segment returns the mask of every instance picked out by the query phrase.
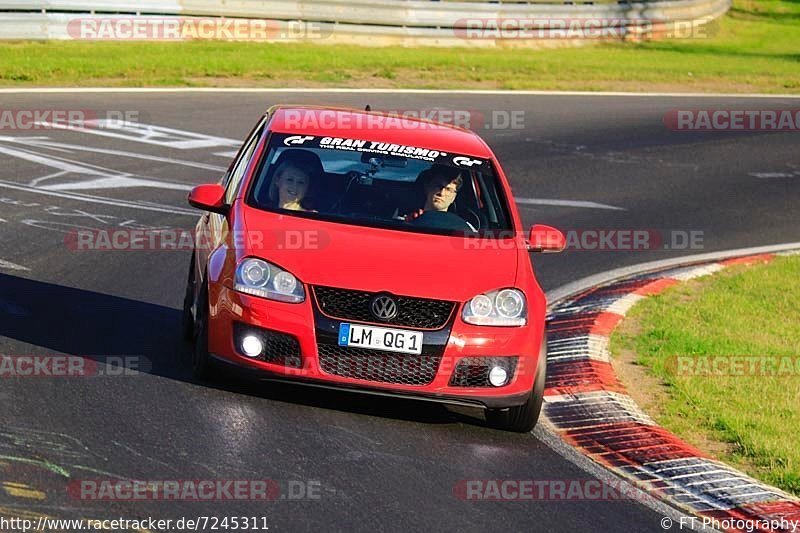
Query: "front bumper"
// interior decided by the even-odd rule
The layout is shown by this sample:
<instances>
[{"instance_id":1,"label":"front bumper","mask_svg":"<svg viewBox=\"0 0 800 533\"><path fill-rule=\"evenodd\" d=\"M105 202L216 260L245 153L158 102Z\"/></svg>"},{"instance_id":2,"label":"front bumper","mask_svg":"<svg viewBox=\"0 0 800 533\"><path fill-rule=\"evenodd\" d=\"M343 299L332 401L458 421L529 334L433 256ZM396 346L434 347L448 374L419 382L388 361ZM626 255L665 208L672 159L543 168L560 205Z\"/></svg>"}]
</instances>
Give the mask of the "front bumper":
<instances>
[{"instance_id":1,"label":"front bumper","mask_svg":"<svg viewBox=\"0 0 800 533\"><path fill-rule=\"evenodd\" d=\"M463 323L459 317L460 309L456 309L446 327L435 331L424 331L423 356L435 358L436 366L422 384L410 379L408 383L364 379L331 371L330 361L338 356L338 352L332 354L340 321L323 315L310 296L302 304L289 304L241 294L219 284L212 284L209 293L209 350L215 358L255 373L259 378L327 388L344 389L372 394L490 408L504 408L524 404L531 393L538 361L543 325L532 319L528 326L519 328L481 327ZM258 360L244 356L237 348L235 340L237 324L276 331L294 337L299 345L300 365L281 360ZM516 357L516 363L513 375L507 384L499 387L483 386L454 386L450 381L460 360L481 357ZM407 356L376 351L376 358L392 358L405 362L409 360Z\"/></svg>"},{"instance_id":2,"label":"front bumper","mask_svg":"<svg viewBox=\"0 0 800 533\"><path fill-rule=\"evenodd\" d=\"M430 393L419 391L408 393L382 388L374 388L369 385L361 384L333 383L325 381L317 381L300 377L285 377L274 375L263 369L254 369L248 365L244 365L239 361L233 361L229 358L214 354L209 354L216 360L223 364L228 365L260 381L281 383L326 390L353 392L360 394L393 398L432 402L442 404L489 409L502 409L521 405L528 401L530 391L514 395L509 395L489 397L462 397L455 395Z\"/></svg>"}]
</instances>

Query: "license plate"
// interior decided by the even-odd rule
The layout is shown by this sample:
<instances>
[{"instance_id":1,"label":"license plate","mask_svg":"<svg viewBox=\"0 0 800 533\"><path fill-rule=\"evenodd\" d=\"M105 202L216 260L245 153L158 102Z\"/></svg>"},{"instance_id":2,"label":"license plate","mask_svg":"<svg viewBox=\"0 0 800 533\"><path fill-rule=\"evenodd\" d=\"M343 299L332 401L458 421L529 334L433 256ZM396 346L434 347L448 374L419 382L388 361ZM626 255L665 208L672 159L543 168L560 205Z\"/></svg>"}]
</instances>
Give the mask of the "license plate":
<instances>
[{"instance_id":1,"label":"license plate","mask_svg":"<svg viewBox=\"0 0 800 533\"><path fill-rule=\"evenodd\" d=\"M411 354L421 354L422 349L423 333L414 331L368 326L346 323L342 323L339 328L338 345Z\"/></svg>"}]
</instances>

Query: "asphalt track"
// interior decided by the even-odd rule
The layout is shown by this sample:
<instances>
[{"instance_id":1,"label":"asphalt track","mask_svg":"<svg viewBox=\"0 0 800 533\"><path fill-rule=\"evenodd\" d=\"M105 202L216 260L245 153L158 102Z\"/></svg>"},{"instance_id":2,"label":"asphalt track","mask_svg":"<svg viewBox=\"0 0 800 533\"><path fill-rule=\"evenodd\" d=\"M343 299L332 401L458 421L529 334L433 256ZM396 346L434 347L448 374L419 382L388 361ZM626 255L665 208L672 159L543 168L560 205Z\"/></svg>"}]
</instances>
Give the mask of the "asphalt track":
<instances>
[{"instance_id":1,"label":"asphalt track","mask_svg":"<svg viewBox=\"0 0 800 533\"><path fill-rule=\"evenodd\" d=\"M218 179L236 147L224 139L243 139L262 110L276 102L317 103L386 109L445 109L522 112L524 128L480 131L503 163L518 198L593 202L622 209L550 205L534 202L521 206L525 224L544 223L567 229L615 229L702 232L702 248L578 251L533 259L540 281L547 290L597 272L635 263L711 251L800 240L797 217L800 200L800 132L675 132L664 126L663 115L673 109L797 109L797 99L583 96L192 93L116 94L2 94L0 109L68 109L134 111L139 123L181 130L147 137L128 131L121 137L66 130L0 131L0 353L12 355L76 354L102 361L121 356L146 358L152 367L133 377L0 379L0 517L30 512L66 517L264 516L272 531L390 531L432 529L447 531L661 531L660 514L634 501L504 502L462 501L453 492L460 480L511 479L572 480L591 476L533 436L504 433L483 428L480 414L420 402L367 398L347 393L311 391L230 378L214 384L193 383L185 367L179 328L188 251L76 252L65 245L65 234L75 228L159 227L190 228L197 217L187 214L186 187ZM136 502L81 501L67 495L65 470L75 479L122 477L136 479L267 479L319 483L321 497L296 501Z\"/></svg>"}]
</instances>

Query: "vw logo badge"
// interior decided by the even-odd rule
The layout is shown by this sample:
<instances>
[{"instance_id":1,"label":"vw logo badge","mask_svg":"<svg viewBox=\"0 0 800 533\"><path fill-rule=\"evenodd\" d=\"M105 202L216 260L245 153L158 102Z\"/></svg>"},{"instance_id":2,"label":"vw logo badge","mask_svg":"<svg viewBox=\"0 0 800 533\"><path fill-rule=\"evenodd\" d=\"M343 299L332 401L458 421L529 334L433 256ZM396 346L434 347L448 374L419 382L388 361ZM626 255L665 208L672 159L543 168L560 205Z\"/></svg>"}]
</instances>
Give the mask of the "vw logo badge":
<instances>
[{"instance_id":1,"label":"vw logo badge","mask_svg":"<svg viewBox=\"0 0 800 533\"><path fill-rule=\"evenodd\" d=\"M397 302L392 297L385 295L379 295L374 297L370 305L371 311L376 318L383 320L391 320L397 315L398 311Z\"/></svg>"}]
</instances>

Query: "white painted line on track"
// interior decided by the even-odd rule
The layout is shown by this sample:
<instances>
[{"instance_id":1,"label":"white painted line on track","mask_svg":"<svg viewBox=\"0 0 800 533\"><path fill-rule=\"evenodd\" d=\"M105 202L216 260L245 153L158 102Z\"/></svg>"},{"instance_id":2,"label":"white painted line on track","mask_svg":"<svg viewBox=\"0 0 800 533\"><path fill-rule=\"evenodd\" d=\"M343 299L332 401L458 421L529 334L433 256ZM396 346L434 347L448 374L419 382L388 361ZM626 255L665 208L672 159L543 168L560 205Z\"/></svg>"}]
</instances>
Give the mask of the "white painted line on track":
<instances>
[{"instance_id":1,"label":"white painted line on track","mask_svg":"<svg viewBox=\"0 0 800 533\"><path fill-rule=\"evenodd\" d=\"M30 269L26 267L7 261L0 259L0 269L20 271L29 271Z\"/></svg>"},{"instance_id":2,"label":"white painted line on track","mask_svg":"<svg viewBox=\"0 0 800 533\"><path fill-rule=\"evenodd\" d=\"M75 193L60 192L41 189L0 180L0 188L16 190L85 202L150 211L193 216L199 216L201 212L193 209L170 206L152 203L140 203L122 200L116 200L111 198L99 197Z\"/></svg>"},{"instance_id":3,"label":"white painted line on track","mask_svg":"<svg viewBox=\"0 0 800 533\"><path fill-rule=\"evenodd\" d=\"M628 276L695 263L715 261L741 256L780 252L800 249L800 242L792 242L783 244L771 245L684 256L665 260L661 260L623 267L592 275L567 284L547 292L548 305L592 287L603 285Z\"/></svg>"},{"instance_id":4,"label":"white painted line on track","mask_svg":"<svg viewBox=\"0 0 800 533\"><path fill-rule=\"evenodd\" d=\"M205 148L239 146L242 142L234 139L219 137L160 126L131 122L120 123L104 120L94 122L93 127L86 127L68 123L44 122L35 122L35 125L46 128L64 130L93 135L142 143L183 150Z\"/></svg>"},{"instance_id":5,"label":"white painted line on track","mask_svg":"<svg viewBox=\"0 0 800 533\"><path fill-rule=\"evenodd\" d=\"M212 87L194 88L142 88L98 87L72 88L47 87L43 88L8 88L0 89L0 94L37 94L92 93L291 93L366 94L425 94L429 95L442 94L448 95L461 94L465 95L540 96L656 97L695 98L748 98L771 99L800 99L800 94L713 93L636 92L600 91L557 91L535 90L470 90L448 89L394 89L390 88L378 89L343 88L216 88Z\"/></svg>"},{"instance_id":6,"label":"white painted line on track","mask_svg":"<svg viewBox=\"0 0 800 533\"><path fill-rule=\"evenodd\" d=\"M153 187L170 190L189 191L195 186L182 184L135 178L123 177L109 177L77 182L65 183L41 186L40 189L47 190L83 190L114 189L134 187Z\"/></svg>"},{"instance_id":7,"label":"white painted line on track","mask_svg":"<svg viewBox=\"0 0 800 533\"><path fill-rule=\"evenodd\" d=\"M625 211L625 208L589 201L579 201L552 199L530 198L515 198L516 204L529 205L541 205L565 207L572 207L596 209L615 210Z\"/></svg>"},{"instance_id":8,"label":"white painted line on track","mask_svg":"<svg viewBox=\"0 0 800 533\"><path fill-rule=\"evenodd\" d=\"M43 189L60 189L120 188L129 187L147 187L174 190L190 190L192 186L185 184L154 179L122 172L61 157L57 157L47 154L24 149L0 145L0 153L56 169L60 171L33 180L27 185ZM91 179L80 182L72 182L64 184L40 185L45 180L61 176L67 174L75 174L93 177ZM84 186L92 182L95 186Z\"/></svg>"},{"instance_id":9,"label":"white painted line on track","mask_svg":"<svg viewBox=\"0 0 800 533\"><path fill-rule=\"evenodd\" d=\"M760 179L775 179L796 178L800 177L800 171L794 171L792 172L761 172L749 173L749 175Z\"/></svg>"},{"instance_id":10,"label":"white painted line on track","mask_svg":"<svg viewBox=\"0 0 800 533\"><path fill-rule=\"evenodd\" d=\"M61 143L49 140L47 137L37 137L33 138L25 137L6 137L0 136L0 142L5 142L23 144L27 146L34 146L63 152L76 151L83 151L107 155L111 155L141 159L202 169L223 172L227 170L227 167L207 164L191 161L150 155L141 153L107 149L96 148L87 146Z\"/></svg>"},{"instance_id":11,"label":"white painted line on track","mask_svg":"<svg viewBox=\"0 0 800 533\"><path fill-rule=\"evenodd\" d=\"M88 174L106 174L98 170L101 167L96 167L67 159L55 157L47 154L42 154L28 150L1 146L0 144L0 154L3 154L46 166L57 169L65 173ZM103 169L104 171L109 169Z\"/></svg>"}]
</instances>

